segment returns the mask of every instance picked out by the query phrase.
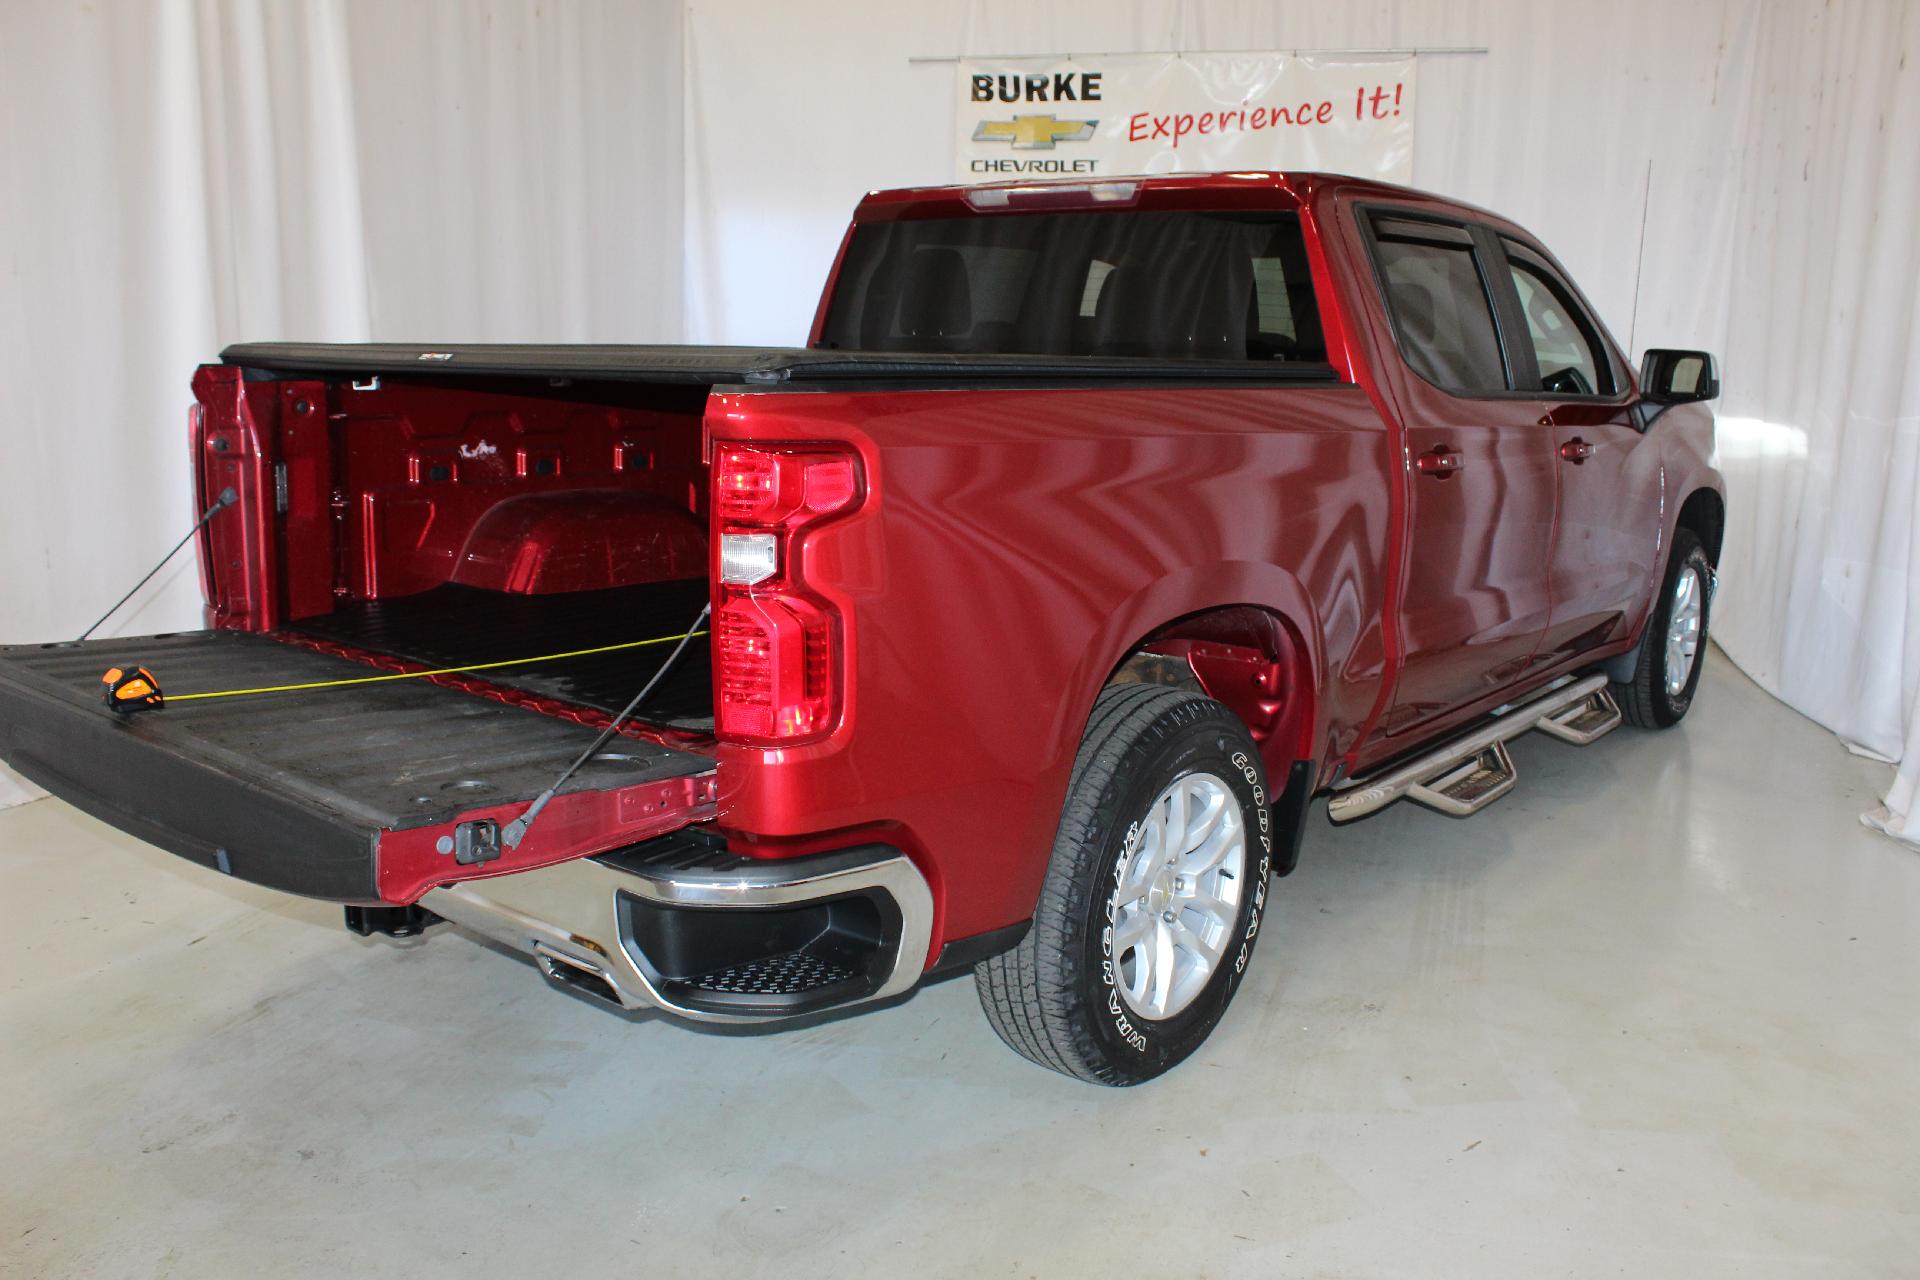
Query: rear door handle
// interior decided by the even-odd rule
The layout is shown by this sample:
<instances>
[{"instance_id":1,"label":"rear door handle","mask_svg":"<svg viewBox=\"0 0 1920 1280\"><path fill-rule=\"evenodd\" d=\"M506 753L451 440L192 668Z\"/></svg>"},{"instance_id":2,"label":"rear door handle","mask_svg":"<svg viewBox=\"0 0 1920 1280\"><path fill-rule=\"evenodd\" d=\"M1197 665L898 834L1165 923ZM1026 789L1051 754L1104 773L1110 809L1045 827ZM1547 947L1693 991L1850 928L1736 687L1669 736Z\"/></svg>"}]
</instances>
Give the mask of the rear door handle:
<instances>
[{"instance_id":1,"label":"rear door handle","mask_svg":"<svg viewBox=\"0 0 1920 1280\"><path fill-rule=\"evenodd\" d=\"M1560 445L1558 451L1560 457L1564 460L1580 464L1593 455L1596 446L1576 436L1572 439Z\"/></svg>"},{"instance_id":2,"label":"rear door handle","mask_svg":"<svg viewBox=\"0 0 1920 1280\"><path fill-rule=\"evenodd\" d=\"M1433 449L1418 456L1415 461L1416 468L1422 473L1443 480L1451 477L1463 464L1463 456L1444 445L1436 445Z\"/></svg>"}]
</instances>

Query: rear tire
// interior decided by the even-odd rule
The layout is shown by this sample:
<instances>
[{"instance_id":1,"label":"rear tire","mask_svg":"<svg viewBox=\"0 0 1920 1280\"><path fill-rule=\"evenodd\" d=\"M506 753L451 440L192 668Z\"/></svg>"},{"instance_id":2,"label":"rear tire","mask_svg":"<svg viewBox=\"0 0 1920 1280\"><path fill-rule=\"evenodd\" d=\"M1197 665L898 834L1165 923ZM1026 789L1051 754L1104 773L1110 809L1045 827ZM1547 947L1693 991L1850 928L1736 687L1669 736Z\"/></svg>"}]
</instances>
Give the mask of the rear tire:
<instances>
[{"instance_id":1,"label":"rear tire","mask_svg":"<svg viewBox=\"0 0 1920 1280\"><path fill-rule=\"evenodd\" d=\"M1638 660L1631 680L1609 684L1626 721L1644 728L1667 728L1679 722L1690 708L1705 664L1714 569L1696 533L1683 527L1676 530L1669 561L1638 651Z\"/></svg>"},{"instance_id":2,"label":"rear tire","mask_svg":"<svg viewBox=\"0 0 1920 1280\"><path fill-rule=\"evenodd\" d=\"M1240 720L1218 702L1181 690L1127 683L1101 691L1076 758L1058 833L1032 925L1019 946L976 966L976 986L988 1020L1010 1048L1041 1065L1085 1081L1123 1087L1153 1079L1191 1055L1218 1023L1240 982L1260 928L1274 841L1267 780L1257 749Z\"/></svg>"}]
</instances>

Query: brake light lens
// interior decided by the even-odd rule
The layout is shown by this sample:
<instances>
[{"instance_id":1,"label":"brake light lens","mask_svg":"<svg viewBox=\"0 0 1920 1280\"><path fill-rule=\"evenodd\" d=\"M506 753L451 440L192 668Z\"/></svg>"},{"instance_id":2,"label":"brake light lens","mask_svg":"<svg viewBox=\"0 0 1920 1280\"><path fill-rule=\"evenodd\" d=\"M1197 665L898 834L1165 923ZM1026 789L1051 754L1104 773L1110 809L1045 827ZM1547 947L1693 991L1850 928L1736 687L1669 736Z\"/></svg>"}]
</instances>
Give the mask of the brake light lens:
<instances>
[{"instance_id":1,"label":"brake light lens","mask_svg":"<svg viewBox=\"0 0 1920 1280\"><path fill-rule=\"evenodd\" d=\"M773 525L828 515L851 505L858 493L858 467L853 455L834 452L785 453L735 447L721 448L715 463L715 514L723 524Z\"/></svg>"},{"instance_id":2,"label":"brake light lens","mask_svg":"<svg viewBox=\"0 0 1920 1280\"><path fill-rule=\"evenodd\" d=\"M714 630L716 636L719 730L726 735L786 742L815 735L830 727L834 698L828 621L823 611L811 602L789 596L761 598L742 596L727 601L717 615Z\"/></svg>"},{"instance_id":3,"label":"brake light lens","mask_svg":"<svg viewBox=\"0 0 1920 1280\"><path fill-rule=\"evenodd\" d=\"M862 478L858 457L847 448L720 446L714 456L715 609L713 625L716 730L722 738L758 745L787 745L824 734L832 728L841 700L843 619L832 605L807 588L802 534L859 504Z\"/></svg>"}]
</instances>

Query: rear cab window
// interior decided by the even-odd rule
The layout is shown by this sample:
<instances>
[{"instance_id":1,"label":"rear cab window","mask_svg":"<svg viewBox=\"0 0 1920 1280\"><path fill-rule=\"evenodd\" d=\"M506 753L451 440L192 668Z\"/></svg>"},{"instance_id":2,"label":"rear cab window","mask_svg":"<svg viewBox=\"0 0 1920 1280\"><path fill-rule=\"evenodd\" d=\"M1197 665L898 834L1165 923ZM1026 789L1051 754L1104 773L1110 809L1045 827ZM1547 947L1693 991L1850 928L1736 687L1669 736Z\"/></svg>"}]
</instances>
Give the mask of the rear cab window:
<instances>
[{"instance_id":1,"label":"rear cab window","mask_svg":"<svg viewBox=\"0 0 1920 1280\"><path fill-rule=\"evenodd\" d=\"M820 346L841 350L1322 363L1328 358L1299 219L1290 212L1119 211L1031 212L863 223L854 228L821 332Z\"/></svg>"}]
</instances>

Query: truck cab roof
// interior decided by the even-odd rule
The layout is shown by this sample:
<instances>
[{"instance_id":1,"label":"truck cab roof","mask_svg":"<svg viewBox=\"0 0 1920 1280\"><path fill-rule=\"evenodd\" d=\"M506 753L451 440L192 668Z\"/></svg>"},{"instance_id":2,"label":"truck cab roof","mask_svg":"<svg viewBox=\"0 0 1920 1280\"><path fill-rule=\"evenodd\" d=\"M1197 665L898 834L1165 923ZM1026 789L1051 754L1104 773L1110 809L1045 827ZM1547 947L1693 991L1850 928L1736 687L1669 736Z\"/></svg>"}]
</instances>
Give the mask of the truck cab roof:
<instances>
[{"instance_id":1,"label":"truck cab roof","mask_svg":"<svg viewBox=\"0 0 1920 1280\"><path fill-rule=\"evenodd\" d=\"M1486 210L1424 191L1367 178L1320 171L1227 171L1021 179L975 184L946 184L869 191L855 210L855 223L926 217L960 216L998 211L1124 207L1155 209L1208 208L1298 208L1321 193L1344 192L1371 198L1447 208L1476 217L1496 218Z\"/></svg>"}]
</instances>

